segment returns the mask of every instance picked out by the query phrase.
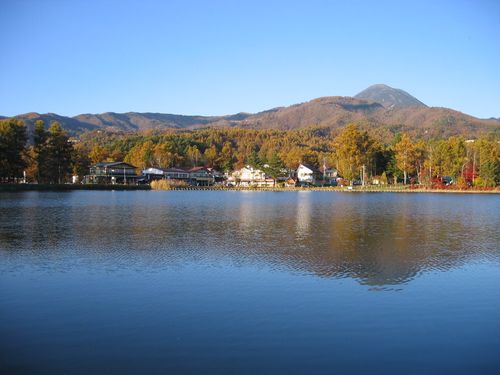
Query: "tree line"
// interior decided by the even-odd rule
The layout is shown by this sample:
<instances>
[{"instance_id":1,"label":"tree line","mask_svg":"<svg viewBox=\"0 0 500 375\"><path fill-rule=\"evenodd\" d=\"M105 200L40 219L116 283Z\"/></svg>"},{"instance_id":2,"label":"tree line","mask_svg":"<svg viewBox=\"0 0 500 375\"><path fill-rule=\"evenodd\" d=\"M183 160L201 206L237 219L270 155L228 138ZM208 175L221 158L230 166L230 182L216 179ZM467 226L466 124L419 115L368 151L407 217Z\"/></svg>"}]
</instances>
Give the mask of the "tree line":
<instances>
[{"instance_id":1,"label":"tree line","mask_svg":"<svg viewBox=\"0 0 500 375\"><path fill-rule=\"evenodd\" d=\"M13 181L22 177L25 171L27 180L42 183L66 183L72 175L84 176L91 164L104 161L126 161L141 170L150 167L166 168L171 167L187 168L202 165L229 172L248 164L258 167L268 164L266 172L272 176L284 168L295 169L301 162L320 169L325 165L338 169L340 175L349 180L363 179L368 183L375 178L384 183L411 183L430 184L450 175L458 184L491 187L500 185L500 143L493 136L470 140L455 136L439 139L413 139L405 133L394 134L389 140L387 136L382 137L375 131L364 130L354 124L350 124L341 129L332 129L318 126L292 130L229 128L213 128L194 130L174 130L127 133L97 131L84 133L72 142L67 134L58 123L54 123L47 129L42 121L36 121L32 136L28 137L25 125L20 120L11 119L0 121L0 178L4 181Z\"/></svg>"},{"instance_id":2,"label":"tree line","mask_svg":"<svg viewBox=\"0 0 500 375\"><path fill-rule=\"evenodd\" d=\"M32 143L28 145L28 136L26 127L22 121L14 119L10 119L0 122L0 181L5 182L19 182L20 180L33 181L40 183L54 184L67 182L74 166L74 150L67 134L57 122L53 123L46 130L43 121L37 121L34 127Z\"/></svg>"}]
</instances>

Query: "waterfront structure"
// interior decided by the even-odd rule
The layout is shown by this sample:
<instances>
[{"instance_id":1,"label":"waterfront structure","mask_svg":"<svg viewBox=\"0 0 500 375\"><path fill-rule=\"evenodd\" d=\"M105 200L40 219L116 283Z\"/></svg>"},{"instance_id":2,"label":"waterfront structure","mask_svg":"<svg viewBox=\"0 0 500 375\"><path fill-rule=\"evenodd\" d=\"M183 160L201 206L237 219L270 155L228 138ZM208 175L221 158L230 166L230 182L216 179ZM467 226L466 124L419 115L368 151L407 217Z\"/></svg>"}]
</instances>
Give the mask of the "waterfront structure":
<instances>
[{"instance_id":1,"label":"waterfront structure","mask_svg":"<svg viewBox=\"0 0 500 375\"><path fill-rule=\"evenodd\" d=\"M171 179L175 180L188 181L190 176L189 172L183 169L179 168L148 168L144 170L143 169L142 173L146 181L150 182L150 181L162 179Z\"/></svg>"},{"instance_id":2,"label":"waterfront structure","mask_svg":"<svg viewBox=\"0 0 500 375\"><path fill-rule=\"evenodd\" d=\"M208 167L207 169L212 175L214 179L214 183L217 184L223 184L224 181L226 177L224 173L216 170L213 168Z\"/></svg>"},{"instance_id":3,"label":"waterfront structure","mask_svg":"<svg viewBox=\"0 0 500 375\"><path fill-rule=\"evenodd\" d=\"M130 164L123 162L100 162L90 167L89 174L84 177L84 183L91 184L136 184L139 178L136 173L136 167Z\"/></svg>"},{"instance_id":4,"label":"waterfront structure","mask_svg":"<svg viewBox=\"0 0 500 375\"><path fill-rule=\"evenodd\" d=\"M187 171L189 174L189 184L196 186L210 186L214 184L215 178L213 173L213 169L205 167L194 167Z\"/></svg>"},{"instance_id":5,"label":"waterfront structure","mask_svg":"<svg viewBox=\"0 0 500 375\"><path fill-rule=\"evenodd\" d=\"M337 178L339 177L337 169L333 168L328 168L324 166L323 169L323 182L324 184L335 185L337 184Z\"/></svg>"},{"instance_id":6,"label":"waterfront structure","mask_svg":"<svg viewBox=\"0 0 500 375\"><path fill-rule=\"evenodd\" d=\"M297 170L297 176L298 184L302 186L309 185L317 185L322 178L322 173L317 169L312 166L305 164L300 164Z\"/></svg>"},{"instance_id":7,"label":"waterfront structure","mask_svg":"<svg viewBox=\"0 0 500 375\"><path fill-rule=\"evenodd\" d=\"M290 177L286 179L285 183L285 187L296 187L297 185L297 179L293 177Z\"/></svg>"},{"instance_id":8,"label":"waterfront structure","mask_svg":"<svg viewBox=\"0 0 500 375\"><path fill-rule=\"evenodd\" d=\"M255 187L259 187L274 186L275 182L274 179L266 175L264 171L253 167L248 165L236 171L228 178L228 185L247 187L253 186Z\"/></svg>"}]
</instances>

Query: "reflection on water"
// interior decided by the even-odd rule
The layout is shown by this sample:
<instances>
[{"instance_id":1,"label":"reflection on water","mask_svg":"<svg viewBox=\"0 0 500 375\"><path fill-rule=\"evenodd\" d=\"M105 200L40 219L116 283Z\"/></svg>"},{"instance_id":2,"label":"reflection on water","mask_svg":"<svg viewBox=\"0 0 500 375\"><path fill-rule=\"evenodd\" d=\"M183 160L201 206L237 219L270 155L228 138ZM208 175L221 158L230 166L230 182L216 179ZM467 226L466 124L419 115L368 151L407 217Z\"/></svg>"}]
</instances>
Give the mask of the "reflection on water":
<instances>
[{"instance_id":1,"label":"reflection on water","mask_svg":"<svg viewBox=\"0 0 500 375\"><path fill-rule=\"evenodd\" d=\"M226 192L110 192L38 193L3 194L0 199L0 236L4 271L19 259L39 267L56 271L63 261L66 270L83 262L89 267L113 269L133 268L145 271L186 262L199 262L211 267L227 260L242 265L260 264L271 268L335 278L351 277L363 284L378 286L406 283L422 272L447 269L459 266L470 260L486 259L496 261L500 258L499 242L500 236L499 200L498 196L354 194L339 194L306 192L292 193Z\"/></svg>"},{"instance_id":2,"label":"reflection on water","mask_svg":"<svg viewBox=\"0 0 500 375\"><path fill-rule=\"evenodd\" d=\"M500 283L500 197L491 195L363 194L312 192L103 192L80 191L74 192L31 192L0 194L0 374L189 373L274 374L343 373L419 374L498 373L500 340L500 299L497 294Z\"/></svg>"}]
</instances>

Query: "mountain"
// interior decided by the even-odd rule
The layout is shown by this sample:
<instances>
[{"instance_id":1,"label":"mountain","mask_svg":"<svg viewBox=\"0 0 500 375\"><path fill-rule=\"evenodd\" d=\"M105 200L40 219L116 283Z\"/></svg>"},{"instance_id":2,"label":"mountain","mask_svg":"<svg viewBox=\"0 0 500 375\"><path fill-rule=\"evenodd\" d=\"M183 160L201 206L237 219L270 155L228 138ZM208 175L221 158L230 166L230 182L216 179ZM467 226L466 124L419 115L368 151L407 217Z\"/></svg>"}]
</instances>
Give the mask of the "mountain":
<instances>
[{"instance_id":1,"label":"mountain","mask_svg":"<svg viewBox=\"0 0 500 375\"><path fill-rule=\"evenodd\" d=\"M27 126L29 131L33 130L34 124L37 120L42 120L46 125L50 125L54 122L58 122L67 130L72 134L76 134L92 130L98 130L99 127L90 123L82 122L74 118L70 117L63 116L53 113L41 114L34 112L28 113L16 116L15 117L24 121Z\"/></svg>"},{"instance_id":2,"label":"mountain","mask_svg":"<svg viewBox=\"0 0 500 375\"><path fill-rule=\"evenodd\" d=\"M403 90L393 88L383 84L377 84L371 86L357 94L354 98L376 102L382 104L385 108L392 109L396 108L419 107L427 107L426 105Z\"/></svg>"},{"instance_id":3,"label":"mountain","mask_svg":"<svg viewBox=\"0 0 500 375\"><path fill-rule=\"evenodd\" d=\"M240 122L238 126L257 128L266 128L285 129L300 128L313 125L324 126L332 128L339 128L349 123L356 123L366 128L386 130L390 133L401 132L408 132L421 136L425 134L432 137L447 137L453 135L462 135L468 137L476 137L483 133L495 132L500 135L500 121L479 119L448 108L428 107L424 105L389 109L376 102L349 97L323 97L308 102L287 107L278 108L273 110L252 115Z\"/></svg>"},{"instance_id":4,"label":"mountain","mask_svg":"<svg viewBox=\"0 0 500 375\"><path fill-rule=\"evenodd\" d=\"M24 121L27 125L29 132L34 128L34 123L38 120L42 120L48 125L54 122L59 122L71 135L76 135L86 131L96 130L117 131L123 131L130 132L146 130L160 130L168 128L176 129L193 128L208 126L215 124L219 126L234 126L238 122L247 118L251 114L239 113L234 115L222 116L190 116L170 114L152 113L138 113L134 112L122 113L117 113L109 112L101 114L83 114L72 117L61 116L53 113L41 114L34 112L20 115L14 117Z\"/></svg>"},{"instance_id":5,"label":"mountain","mask_svg":"<svg viewBox=\"0 0 500 375\"><path fill-rule=\"evenodd\" d=\"M377 129L386 134L405 131L415 135L442 136L461 135L474 138L482 133L495 133L500 135L500 121L496 119L479 119L451 109L435 107L428 107L418 100L402 90L391 88L385 85L374 85L363 91L354 97L331 96L314 99L310 101L285 107L280 107L253 114L245 113L222 116L191 116L170 114L129 112L125 113L82 114L74 117L66 117L51 113L46 114L28 113L16 117L24 120L31 131L36 120L41 119L47 124L57 121L74 136L87 131L98 130L136 132L145 130L192 129L203 127L237 127L261 129L292 129L310 126L321 126L337 129L349 123L356 123L366 128Z\"/></svg>"},{"instance_id":6,"label":"mountain","mask_svg":"<svg viewBox=\"0 0 500 375\"><path fill-rule=\"evenodd\" d=\"M92 114L84 114L76 116L73 119L83 123L92 125L101 128L111 128L115 130L133 131L149 129L176 128L188 128L206 126L216 122L224 122L239 121L245 119L250 114L240 113L235 115L223 116L192 116L156 113L142 113L130 112L122 114L109 112L96 115Z\"/></svg>"}]
</instances>

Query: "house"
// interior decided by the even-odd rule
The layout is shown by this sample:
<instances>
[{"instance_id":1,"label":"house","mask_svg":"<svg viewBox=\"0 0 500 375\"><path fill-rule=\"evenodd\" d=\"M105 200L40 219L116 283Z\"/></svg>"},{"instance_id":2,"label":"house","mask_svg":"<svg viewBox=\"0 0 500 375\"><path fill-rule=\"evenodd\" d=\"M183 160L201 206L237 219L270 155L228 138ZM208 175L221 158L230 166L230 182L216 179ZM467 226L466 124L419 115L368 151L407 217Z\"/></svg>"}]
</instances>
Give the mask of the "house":
<instances>
[{"instance_id":1,"label":"house","mask_svg":"<svg viewBox=\"0 0 500 375\"><path fill-rule=\"evenodd\" d=\"M194 167L187 171L189 174L189 184L197 186L209 186L214 184L215 180L214 176L208 167Z\"/></svg>"},{"instance_id":2,"label":"house","mask_svg":"<svg viewBox=\"0 0 500 375\"><path fill-rule=\"evenodd\" d=\"M164 174L163 169L157 168L147 168L142 171L142 175L144 176L145 180L149 182L155 180L163 179L164 178Z\"/></svg>"},{"instance_id":3,"label":"house","mask_svg":"<svg viewBox=\"0 0 500 375\"><path fill-rule=\"evenodd\" d=\"M297 179L293 177L289 177L285 182L285 186L288 187L296 187L297 185Z\"/></svg>"},{"instance_id":4,"label":"house","mask_svg":"<svg viewBox=\"0 0 500 375\"><path fill-rule=\"evenodd\" d=\"M90 169L89 174L84 177L84 183L91 184L136 184L139 178L136 174L136 167L130 164L123 162L102 162L94 164Z\"/></svg>"},{"instance_id":5,"label":"house","mask_svg":"<svg viewBox=\"0 0 500 375\"><path fill-rule=\"evenodd\" d=\"M170 179L185 180L189 180L190 176L189 172L183 169L179 168L166 168L168 169L163 169L165 178Z\"/></svg>"},{"instance_id":6,"label":"house","mask_svg":"<svg viewBox=\"0 0 500 375\"><path fill-rule=\"evenodd\" d=\"M297 176L298 184L302 186L311 185L317 185L322 178L323 174L317 169L312 166L305 164L300 164L297 170Z\"/></svg>"},{"instance_id":7,"label":"house","mask_svg":"<svg viewBox=\"0 0 500 375\"><path fill-rule=\"evenodd\" d=\"M225 178L226 177L224 173L216 170L213 168L207 168L207 169L212 175L214 179L214 183L217 184L221 184L224 182Z\"/></svg>"},{"instance_id":8,"label":"house","mask_svg":"<svg viewBox=\"0 0 500 375\"><path fill-rule=\"evenodd\" d=\"M159 168L149 168L142 171L143 175L147 181L162 179L170 179L188 181L189 179L189 172L183 169L177 168L165 168L167 169Z\"/></svg>"},{"instance_id":9,"label":"house","mask_svg":"<svg viewBox=\"0 0 500 375\"><path fill-rule=\"evenodd\" d=\"M323 183L326 184L333 185L337 185L338 172L337 169L333 168L328 168L324 167L323 170Z\"/></svg>"},{"instance_id":10,"label":"house","mask_svg":"<svg viewBox=\"0 0 500 375\"><path fill-rule=\"evenodd\" d=\"M248 164L247 166L235 171L229 179L228 177L228 184L239 186L248 187L252 186L257 187L274 186L275 182L273 178L266 176L265 172L259 169L254 168Z\"/></svg>"}]
</instances>

